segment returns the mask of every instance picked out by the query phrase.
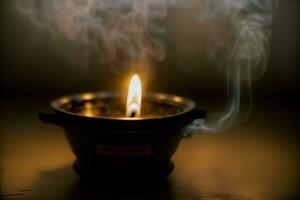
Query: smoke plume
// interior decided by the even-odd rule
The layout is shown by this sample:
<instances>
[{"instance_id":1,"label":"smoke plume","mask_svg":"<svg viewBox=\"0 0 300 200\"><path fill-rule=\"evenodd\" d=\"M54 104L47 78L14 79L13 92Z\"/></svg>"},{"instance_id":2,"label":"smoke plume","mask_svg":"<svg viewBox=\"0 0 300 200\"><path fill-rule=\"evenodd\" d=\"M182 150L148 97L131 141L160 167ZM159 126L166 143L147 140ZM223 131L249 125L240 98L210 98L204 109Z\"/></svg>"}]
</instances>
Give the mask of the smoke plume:
<instances>
[{"instance_id":1,"label":"smoke plume","mask_svg":"<svg viewBox=\"0 0 300 200\"><path fill-rule=\"evenodd\" d=\"M146 70L152 60L163 60L166 52L163 41L156 37L165 33L165 28L162 22L168 15L170 9L178 8L183 9L190 6L197 8L197 21L224 21L228 24L233 41L228 47L228 55L226 59L226 72L228 95L228 105L224 114L210 123L204 120L196 120L187 128L186 135L196 129L208 132L219 132L230 126L235 121L239 114L240 105L241 87L242 82L248 84L248 91L251 99L251 82L253 78L257 79L261 77L265 71L268 57L270 32L268 27L272 21L277 0L19 0L17 6L22 13L30 17L35 24L52 32L59 33L69 40L80 44L90 52L96 52L99 56L101 63L114 67L119 66L126 68L134 66L138 70Z\"/></svg>"}]
</instances>

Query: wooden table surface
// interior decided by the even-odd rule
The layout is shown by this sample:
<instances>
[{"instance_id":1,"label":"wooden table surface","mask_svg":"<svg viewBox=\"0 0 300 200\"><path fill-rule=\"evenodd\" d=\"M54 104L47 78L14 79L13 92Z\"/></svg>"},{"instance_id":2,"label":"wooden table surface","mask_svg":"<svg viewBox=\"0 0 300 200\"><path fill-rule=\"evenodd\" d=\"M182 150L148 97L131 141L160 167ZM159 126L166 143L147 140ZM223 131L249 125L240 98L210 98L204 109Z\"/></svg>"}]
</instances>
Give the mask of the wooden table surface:
<instances>
[{"instance_id":1,"label":"wooden table surface","mask_svg":"<svg viewBox=\"0 0 300 200\"><path fill-rule=\"evenodd\" d=\"M113 188L109 191L92 190L82 185L72 168L72 164L75 159L67 143L62 130L58 127L38 122L37 113L47 107L47 101L31 98L17 99L2 99L1 108L1 199L41 199L45 200L76 199L179 199L224 200L292 200L300 199L298 190L299 184L299 134L298 126L299 120L297 111L288 106L283 106L279 103L255 105L251 116L247 121L240 123L220 134L210 135L196 132L191 138L183 139L173 159L175 168L165 184L158 189L141 192L125 192Z\"/></svg>"}]
</instances>

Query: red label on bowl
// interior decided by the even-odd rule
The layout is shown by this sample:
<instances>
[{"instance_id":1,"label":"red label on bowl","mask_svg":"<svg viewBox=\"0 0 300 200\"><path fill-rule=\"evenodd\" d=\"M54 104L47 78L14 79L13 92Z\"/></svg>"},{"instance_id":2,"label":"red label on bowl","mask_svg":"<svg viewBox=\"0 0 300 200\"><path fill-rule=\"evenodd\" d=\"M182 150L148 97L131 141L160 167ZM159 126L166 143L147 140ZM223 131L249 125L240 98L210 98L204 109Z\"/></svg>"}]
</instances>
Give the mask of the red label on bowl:
<instances>
[{"instance_id":1,"label":"red label on bowl","mask_svg":"<svg viewBox=\"0 0 300 200\"><path fill-rule=\"evenodd\" d=\"M124 156L129 157L142 156L151 155L152 150L151 145L135 146L113 146L98 144L97 147L97 154L101 155L118 156Z\"/></svg>"}]
</instances>

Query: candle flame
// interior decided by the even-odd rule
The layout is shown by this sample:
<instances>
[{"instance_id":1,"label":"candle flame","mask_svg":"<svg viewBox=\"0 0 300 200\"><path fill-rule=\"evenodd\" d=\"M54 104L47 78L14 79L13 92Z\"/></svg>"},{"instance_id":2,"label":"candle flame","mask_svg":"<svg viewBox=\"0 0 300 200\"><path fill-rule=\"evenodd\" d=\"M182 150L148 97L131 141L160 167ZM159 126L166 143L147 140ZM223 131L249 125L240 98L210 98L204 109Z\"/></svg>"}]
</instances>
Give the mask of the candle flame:
<instances>
[{"instance_id":1,"label":"candle flame","mask_svg":"<svg viewBox=\"0 0 300 200\"><path fill-rule=\"evenodd\" d=\"M129 117L139 117L141 113L141 109L142 91L142 87L140 79L138 75L136 74L134 74L131 78L128 91L127 102L126 116Z\"/></svg>"}]
</instances>

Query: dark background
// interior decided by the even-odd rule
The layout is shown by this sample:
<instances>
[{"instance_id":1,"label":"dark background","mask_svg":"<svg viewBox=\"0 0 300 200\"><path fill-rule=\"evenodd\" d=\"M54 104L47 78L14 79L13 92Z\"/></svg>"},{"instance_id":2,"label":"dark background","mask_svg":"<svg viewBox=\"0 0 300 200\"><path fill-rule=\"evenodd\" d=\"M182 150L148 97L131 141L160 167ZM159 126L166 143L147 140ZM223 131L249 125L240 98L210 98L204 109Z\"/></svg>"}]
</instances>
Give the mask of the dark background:
<instances>
[{"instance_id":1,"label":"dark background","mask_svg":"<svg viewBox=\"0 0 300 200\"><path fill-rule=\"evenodd\" d=\"M3 93L17 95L38 95L48 93L59 93L106 89L120 90L120 86L126 74L116 73L111 69L92 60L90 65L82 65L82 55L75 50L70 49L70 44L56 36L51 35L48 31L35 26L30 19L16 10L15 1L7 0L1 2L1 43L0 47L1 57L1 76ZM177 55L170 48L167 55L168 59L175 62L152 64L148 85L149 90L181 91L187 95L192 86L192 95L219 90L224 90L224 69L219 70L211 63L201 64L202 47L201 42L209 37L202 32L205 27L194 28L188 20L187 13L183 13L179 18L173 18L168 21L168 29L173 40ZM287 93L296 93L299 89L299 62L298 58L299 50L299 2L295 0L281 0L271 28L273 33L271 40L271 49L269 62L266 73L260 81L254 83L254 92L278 94ZM221 38L222 30L216 29Z\"/></svg>"},{"instance_id":2,"label":"dark background","mask_svg":"<svg viewBox=\"0 0 300 200\"><path fill-rule=\"evenodd\" d=\"M252 199L293 200L299 199L299 128L299 92L300 86L299 45L299 14L300 0L281 0L273 22L271 26L272 32L270 57L265 74L260 80L253 83L253 105L252 112L248 120L237 124L221 134L214 135L196 134L190 139L184 140L174 158L176 168L171 177L171 185L178 189L171 189L166 193L143 195L144 199L196 199L207 198L227 200ZM93 60L89 66L82 65L80 51L72 49L70 43L58 37L51 36L48 31L34 26L28 18L15 10L15 0L1 0L0 5L0 28L1 104L0 126L1 134L1 194L14 194L21 199L66 199L80 199L88 196L92 199L102 198L81 188L71 167L74 157L70 150L60 129L40 123L37 119L37 113L48 109L48 102L57 96L86 91L105 90L124 90L124 80L128 78L126 73L117 73L107 66L103 66ZM202 107L207 108L208 114L224 110L226 103L225 70L204 59L194 56L204 54L201 48L201 42L206 40L207 35L201 34L203 29L192 28L192 32L185 29L191 25L183 17L179 19L169 19L168 27L171 31L171 38L176 42L167 55L168 62L154 63L147 81L147 90L170 92L194 98ZM229 191L235 195L221 195ZM186 57L180 57L178 53L182 53ZM217 35L223 34L217 30ZM110 196L104 198L115 199ZM176 48L177 54L173 53Z\"/></svg>"}]
</instances>

